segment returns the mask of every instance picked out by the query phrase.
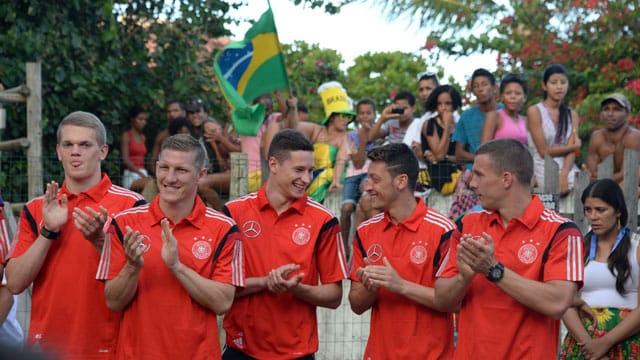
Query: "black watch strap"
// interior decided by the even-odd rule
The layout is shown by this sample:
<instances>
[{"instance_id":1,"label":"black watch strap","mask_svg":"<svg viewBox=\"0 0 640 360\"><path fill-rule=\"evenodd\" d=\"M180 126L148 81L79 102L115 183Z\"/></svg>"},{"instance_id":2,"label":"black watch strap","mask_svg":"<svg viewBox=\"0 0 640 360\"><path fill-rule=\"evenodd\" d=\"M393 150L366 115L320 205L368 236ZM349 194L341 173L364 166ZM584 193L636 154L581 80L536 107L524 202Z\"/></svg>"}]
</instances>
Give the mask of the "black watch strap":
<instances>
[{"instance_id":1,"label":"black watch strap","mask_svg":"<svg viewBox=\"0 0 640 360\"><path fill-rule=\"evenodd\" d=\"M41 235L46 238L50 240L55 240L60 236L61 232L59 231L53 231L49 230L44 226L42 226L40 230Z\"/></svg>"},{"instance_id":2,"label":"black watch strap","mask_svg":"<svg viewBox=\"0 0 640 360\"><path fill-rule=\"evenodd\" d=\"M496 282L502 279L504 275L504 265L499 262L489 268L489 272L487 275L487 279L492 282Z\"/></svg>"}]
</instances>

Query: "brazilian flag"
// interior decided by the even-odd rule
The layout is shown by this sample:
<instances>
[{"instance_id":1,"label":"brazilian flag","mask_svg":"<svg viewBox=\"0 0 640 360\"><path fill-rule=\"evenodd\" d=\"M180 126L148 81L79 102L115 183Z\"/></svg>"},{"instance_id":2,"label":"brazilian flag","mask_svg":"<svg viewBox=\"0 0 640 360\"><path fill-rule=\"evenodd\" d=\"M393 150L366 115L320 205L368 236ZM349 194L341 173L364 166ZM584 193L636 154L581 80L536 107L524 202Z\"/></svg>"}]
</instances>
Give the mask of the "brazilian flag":
<instances>
[{"instance_id":1,"label":"brazilian flag","mask_svg":"<svg viewBox=\"0 0 640 360\"><path fill-rule=\"evenodd\" d=\"M270 7L251 28L246 32L244 40L231 43L222 49L215 59L213 67L217 79L223 94L232 109L232 122L235 130L239 135L255 136L264 119L265 111L264 106L260 103L250 106L249 104L260 95L279 89L289 89L289 83L282 51L278 38L272 11Z\"/></svg>"}]
</instances>

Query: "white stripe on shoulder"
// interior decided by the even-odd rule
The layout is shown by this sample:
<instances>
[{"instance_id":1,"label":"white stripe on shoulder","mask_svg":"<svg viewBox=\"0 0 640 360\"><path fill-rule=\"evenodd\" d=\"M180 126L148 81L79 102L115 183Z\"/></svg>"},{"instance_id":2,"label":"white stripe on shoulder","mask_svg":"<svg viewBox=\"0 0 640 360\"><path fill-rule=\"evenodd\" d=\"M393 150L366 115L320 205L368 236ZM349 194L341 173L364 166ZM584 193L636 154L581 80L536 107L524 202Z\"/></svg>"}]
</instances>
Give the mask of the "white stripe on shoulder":
<instances>
[{"instance_id":1,"label":"white stripe on shoulder","mask_svg":"<svg viewBox=\"0 0 640 360\"><path fill-rule=\"evenodd\" d=\"M111 185L108 191L110 193L125 196L132 198L136 200L143 200L144 198L141 194L125 188L115 185Z\"/></svg>"},{"instance_id":2,"label":"white stripe on shoulder","mask_svg":"<svg viewBox=\"0 0 640 360\"><path fill-rule=\"evenodd\" d=\"M567 219L553 211L548 209L545 209L540 216L541 219L550 222L559 223L563 223L568 222L568 219Z\"/></svg>"},{"instance_id":3,"label":"white stripe on shoulder","mask_svg":"<svg viewBox=\"0 0 640 360\"><path fill-rule=\"evenodd\" d=\"M384 218L384 213L380 213L376 215L367 220L366 220L359 225L357 229L359 229L366 226L382 221Z\"/></svg>"},{"instance_id":4,"label":"white stripe on shoulder","mask_svg":"<svg viewBox=\"0 0 640 360\"><path fill-rule=\"evenodd\" d=\"M335 215L323 205L309 198L307 198L307 205L318 209L324 212L330 216L333 217L335 217Z\"/></svg>"},{"instance_id":5,"label":"white stripe on shoulder","mask_svg":"<svg viewBox=\"0 0 640 360\"><path fill-rule=\"evenodd\" d=\"M433 209L429 209L425 215L424 219L429 222L433 224L441 227L447 232L451 230L455 229L455 225L448 217L441 213Z\"/></svg>"},{"instance_id":6,"label":"white stripe on shoulder","mask_svg":"<svg viewBox=\"0 0 640 360\"><path fill-rule=\"evenodd\" d=\"M248 200L257 198L257 192L254 192L240 197L233 200L228 201L226 204L230 204L247 201Z\"/></svg>"},{"instance_id":7,"label":"white stripe on shoulder","mask_svg":"<svg viewBox=\"0 0 640 360\"><path fill-rule=\"evenodd\" d=\"M120 212L115 215L115 218L125 215L133 214L138 213L145 213L149 212L149 205L151 204L145 204L140 206L127 209Z\"/></svg>"},{"instance_id":8,"label":"white stripe on shoulder","mask_svg":"<svg viewBox=\"0 0 640 360\"><path fill-rule=\"evenodd\" d=\"M206 217L216 219L225 222L231 226L236 225L235 221L222 213L213 209L209 208L206 209L205 215Z\"/></svg>"},{"instance_id":9,"label":"white stripe on shoulder","mask_svg":"<svg viewBox=\"0 0 640 360\"><path fill-rule=\"evenodd\" d=\"M42 195L38 196L30 200L25 204L28 205L36 201L43 200L44 196L45 195Z\"/></svg>"}]
</instances>

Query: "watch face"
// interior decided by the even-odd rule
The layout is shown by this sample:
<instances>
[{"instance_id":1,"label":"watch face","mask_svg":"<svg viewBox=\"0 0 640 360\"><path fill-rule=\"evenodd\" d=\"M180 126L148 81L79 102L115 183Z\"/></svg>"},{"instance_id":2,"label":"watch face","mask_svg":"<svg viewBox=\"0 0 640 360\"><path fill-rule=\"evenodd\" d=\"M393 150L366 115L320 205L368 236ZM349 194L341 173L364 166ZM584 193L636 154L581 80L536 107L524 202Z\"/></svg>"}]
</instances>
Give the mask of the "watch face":
<instances>
[{"instance_id":1,"label":"watch face","mask_svg":"<svg viewBox=\"0 0 640 360\"><path fill-rule=\"evenodd\" d=\"M492 271L491 276L496 279L500 277L501 273L500 269L498 268L494 268Z\"/></svg>"}]
</instances>

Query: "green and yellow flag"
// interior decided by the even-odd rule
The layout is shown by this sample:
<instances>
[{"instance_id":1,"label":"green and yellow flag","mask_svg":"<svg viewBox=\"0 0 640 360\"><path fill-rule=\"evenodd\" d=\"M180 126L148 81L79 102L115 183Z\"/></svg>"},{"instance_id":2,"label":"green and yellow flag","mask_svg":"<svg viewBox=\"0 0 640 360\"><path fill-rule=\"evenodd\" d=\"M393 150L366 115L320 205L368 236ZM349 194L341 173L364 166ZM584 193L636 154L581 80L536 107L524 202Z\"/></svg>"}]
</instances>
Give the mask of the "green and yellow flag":
<instances>
[{"instance_id":1,"label":"green and yellow flag","mask_svg":"<svg viewBox=\"0 0 640 360\"><path fill-rule=\"evenodd\" d=\"M246 32L244 40L229 44L216 56L213 67L215 74L224 96L232 110L232 122L235 130L239 135L255 136L264 119L265 111L264 106L260 103L250 106L249 104L260 95L279 89L289 89L289 83L282 51L278 38L272 11L270 7L251 28Z\"/></svg>"}]
</instances>

